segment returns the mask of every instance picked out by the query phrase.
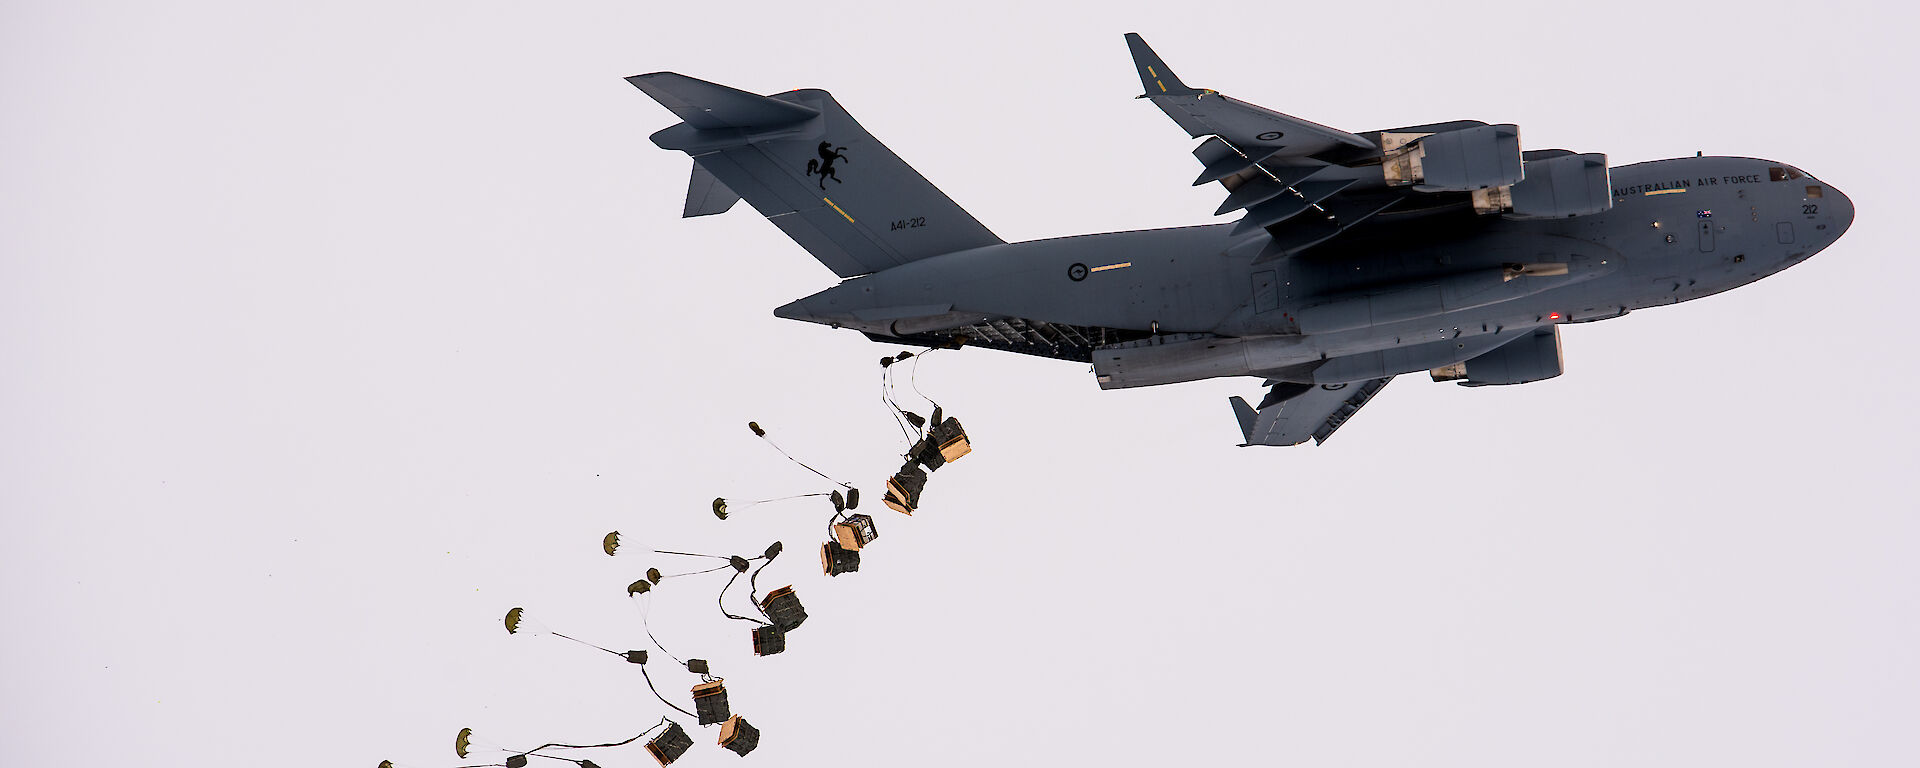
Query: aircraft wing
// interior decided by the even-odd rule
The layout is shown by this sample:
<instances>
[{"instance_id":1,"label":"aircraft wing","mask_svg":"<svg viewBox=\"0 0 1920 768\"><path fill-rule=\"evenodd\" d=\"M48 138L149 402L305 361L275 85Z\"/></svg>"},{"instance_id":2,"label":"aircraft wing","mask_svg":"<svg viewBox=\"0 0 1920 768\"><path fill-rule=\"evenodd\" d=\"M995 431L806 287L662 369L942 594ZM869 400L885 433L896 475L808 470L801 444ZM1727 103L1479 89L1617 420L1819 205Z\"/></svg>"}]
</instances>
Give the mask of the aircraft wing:
<instances>
[{"instance_id":1,"label":"aircraft wing","mask_svg":"<svg viewBox=\"0 0 1920 768\"><path fill-rule=\"evenodd\" d=\"M1245 210L1232 235L1265 230L1273 239L1252 261L1256 264L1302 252L1393 207L1470 205L1475 213L1525 219L1556 219L1600 213L1612 206L1605 155L1554 150L1522 151L1518 126L1463 120L1355 134L1288 115L1185 84L1138 34L1125 35L1147 98L1193 138L1206 137L1192 152L1204 168L1193 184L1220 183L1229 193L1215 215Z\"/></svg>"},{"instance_id":2,"label":"aircraft wing","mask_svg":"<svg viewBox=\"0 0 1920 768\"><path fill-rule=\"evenodd\" d=\"M1142 97L1149 99L1193 137L1214 136L1225 141L1250 160L1241 169L1268 158L1311 158L1325 156L1335 160L1380 155L1377 145L1360 136L1273 111L1221 95L1213 90L1192 88L1183 83L1137 33L1129 33L1125 36L1146 92Z\"/></svg>"},{"instance_id":3,"label":"aircraft wing","mask_svg":"<svg viewBox=\"0 0 1920 768\"><path fill-rule=\"evenodd\" d=\"M1390 381L1392 376L1348 384L1310 385L1276 383L1257 409L1239 397L1229 398L1245 438L1243 446L1260 445L1287 446L1299 444L1311 439L1320 444L1349 419Z\"/></svg>"}]
</instances>

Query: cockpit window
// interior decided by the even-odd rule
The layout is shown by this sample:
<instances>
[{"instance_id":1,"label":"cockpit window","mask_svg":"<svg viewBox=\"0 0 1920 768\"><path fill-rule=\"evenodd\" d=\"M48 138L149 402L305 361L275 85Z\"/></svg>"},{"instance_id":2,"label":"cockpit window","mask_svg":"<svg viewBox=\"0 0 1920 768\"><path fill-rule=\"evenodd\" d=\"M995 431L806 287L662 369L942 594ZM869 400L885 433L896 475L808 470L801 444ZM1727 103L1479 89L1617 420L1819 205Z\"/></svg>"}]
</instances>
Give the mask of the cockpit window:
<instances>
[{"instance_id":1,"label":"cockpit window","mask_svg":"<svg viewBox=\"0 0 1920 768\"><path fill-rule=\"evenodd\" d=\"M1769 168L1769 174L1770 180L1775 182L1808 178L1808 175L1798 169L1791 166L1777 166Z\"/></svg>"},{"instance_id":2,"label":"cockpit window","mask_svg":"<svg viewBox=\"0 0 1920 768\"><path fill-rule=\"evenodd\" d=\"M1816 185L1808 185L1805 189L1805 197L1810 198L1823 198L1823 187Z\"/></svg>"}]
</instances>

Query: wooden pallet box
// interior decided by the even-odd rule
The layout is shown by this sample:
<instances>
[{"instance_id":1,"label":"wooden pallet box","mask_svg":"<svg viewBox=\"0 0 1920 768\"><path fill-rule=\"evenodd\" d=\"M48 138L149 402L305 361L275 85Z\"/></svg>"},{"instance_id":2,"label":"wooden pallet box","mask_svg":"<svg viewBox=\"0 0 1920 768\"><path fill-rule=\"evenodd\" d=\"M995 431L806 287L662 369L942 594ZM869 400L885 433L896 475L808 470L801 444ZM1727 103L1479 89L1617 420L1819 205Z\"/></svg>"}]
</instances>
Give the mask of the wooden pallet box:
<instances>
[{"instance_id":1,"label":"wooden pallet box","mask_svg":"<svg viewBox=\"0 0 1920 768\"><path fill-rule=\"evenodd\" d=\"M791 585L770 591L761 602L761 608L772 622L783 632L789 632L801 625L807 619L807 614Z\"/></svg>"},{"instance_id":2,"label":"wooden pallet box","mask_svg":"<svg viewBox=\"0 0 1920 768\"><path fill-rule=\"evenodd\" d=\"M735 715L724 723L721 728L718 742L720 746L734 752L740 756L745 756L757 747L761 732L746 721L741 716Z\"/></svg>"},{"instance_id":3,"label":"wooden pallet box","mask_svg":"<svg viewBox=\"0 0 1920 768\"><path fill-rule=\"evenodd\" d=\"M857 514L833 525L834 540L847 550L859 550L877 538L877 529L871 515Z\"/></svg>"},{"instance_id":4,"label":"wooden pallet box","mask_svg":"<svg viewBox=\"0 0 1920 768\"><path fill-rule=\"evenodd\" d=\"M723 722L729 718L731 714L726 691L722 680L714 680L695 685L692 689L694 711L698 719L698 724L704 726Z\"/></svg>"},{"instance_id":5,"label":"wooden pallet box","mask_svg":"<svg viewBox=\"0 0 1920 768\"><path fill-rule=\"evenodd\" d=\"M693 745L693 741L679 724L669 721L668 726L664 731L646 743L646 750L663 766L669 765L687 752Z\"/></svg>"}]
</instances>

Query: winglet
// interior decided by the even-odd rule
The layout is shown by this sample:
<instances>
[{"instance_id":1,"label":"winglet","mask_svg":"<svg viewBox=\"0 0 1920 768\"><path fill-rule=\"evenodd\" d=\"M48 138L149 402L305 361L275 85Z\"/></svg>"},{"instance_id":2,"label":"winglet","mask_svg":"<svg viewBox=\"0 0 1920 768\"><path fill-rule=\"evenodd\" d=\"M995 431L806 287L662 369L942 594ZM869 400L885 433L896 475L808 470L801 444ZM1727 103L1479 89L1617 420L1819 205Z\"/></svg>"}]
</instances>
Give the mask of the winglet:
<instances>
[{"instance_id":1,"label":"winglet","mask_svg":"<svg viewBox=\"0 0 1920 768\"><path fill-rule=\"evenodd\" d=\"M1184 85L1138 33L1127 33L1125 37L1143 85L1145 92L1141 98L1163 95L1188 95L1202 92Z\"/></svg>"},{"instance_id":2,"label":"winglet","mask_svg":"<svg viewBox=\"0 0 1920 768\"><path fill-rule=\"evenodd\" d=\"M1244 441L1241 446L1245 447L1252 444L1252 433L1259 413L1240 396L1230 397L1230 402L1243 434Z\"/></svg>"},{"instance_id":3,"label":"winglet","mask_svg":"<svg viewBox=\"0 0 1920 768\"><path fill-rule=\"evenodd\" d=\"M767 97L671 72L658 72L627 77L627 81L666 107L687 123L701 130L734 128L743 129L772 129L799 123L819 115L819 110L803 105Z\"/></svg>"}]
</instances>

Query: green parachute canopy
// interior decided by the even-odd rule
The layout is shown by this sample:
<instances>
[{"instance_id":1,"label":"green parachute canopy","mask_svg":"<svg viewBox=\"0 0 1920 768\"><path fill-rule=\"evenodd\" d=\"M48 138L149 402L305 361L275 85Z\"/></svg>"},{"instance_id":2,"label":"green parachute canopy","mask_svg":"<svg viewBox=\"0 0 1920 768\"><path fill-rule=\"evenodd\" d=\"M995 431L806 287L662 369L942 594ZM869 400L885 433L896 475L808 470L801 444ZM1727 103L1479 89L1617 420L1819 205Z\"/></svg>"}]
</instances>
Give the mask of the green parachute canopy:
<instances>
[{"instance_id":1,"label":"green parachute canopy","mask_svg":"<svg viewBox=\"0 0 1920 768\"><path fill-rule=\"evenodd\" d=\"M472 733L472 728L462 728L458 733L455 740L455 750L458 757L465 759L468 755Z\"/></svg>"},{"instance_id":2,"label":"green parachute canopy","mask_svg":"<svg viewBox=\"0 0 1920 768\"><path fill-rule=\"evenodd\" d=\"M504 624L510 635L516 633L521 623L524 609L520 607L514 607L508 611L504 618Z\"/></svg>"},{"instance_id":3,"label":"green parachute canopy","mask_svg":"<svg viewBox=\"0 0 1920 768\"><path fill-rule=\"evenodd\" d=\"M619 531L612 531L605 535L603 539L603 550L607 555L613 556L619 546Z\"/></svg>"}]
</instances>

